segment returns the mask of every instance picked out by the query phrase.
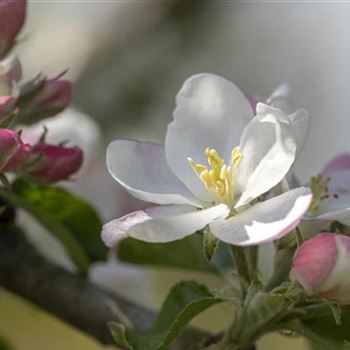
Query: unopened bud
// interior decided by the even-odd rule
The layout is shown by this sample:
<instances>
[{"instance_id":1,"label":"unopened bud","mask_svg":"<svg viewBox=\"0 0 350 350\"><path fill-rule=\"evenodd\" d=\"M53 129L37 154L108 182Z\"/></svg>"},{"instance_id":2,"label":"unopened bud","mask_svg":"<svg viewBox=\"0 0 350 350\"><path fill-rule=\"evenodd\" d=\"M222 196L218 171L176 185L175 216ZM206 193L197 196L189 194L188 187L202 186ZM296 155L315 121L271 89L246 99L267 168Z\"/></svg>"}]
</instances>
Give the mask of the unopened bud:
<instances>
[{"instance_id":1,"label":"unopened bud","mask_svg":"<svg viewBox=\"0 0 350 350\"><path fill-rule=\"evenodd\" d=\"M19 135L14 131L10 129L0 129L0 169L4 168L3 167L7 162L17 151L21 144L21 141Z\"/></svg>"},{"instance_id":2,"label":"unopened bud","mask_svg":"<svg viewBox=\"0 0 350 350\"><path fill-rule=\"evenodd\" d=\"M15 39L22 27L24 23L26 11L26 0L0 0L0 58L4 57L12 47L14 45Z\"/></svg>"},{"instance_id":3,"label":"unopened bud","mask_svg":"<svg viewBox=\"0 0 350 350\"><path fill-rule=\"evenodd\" d=\"M42 143L33 146L33 154L40 157L37 166L29 174L46 182L51 183L67 179L79 170L82 164L83 158L83 154L81 149L77 147L67 147Z\"/></svg>"},{"instance_id":4,"label":"unopened bud","mask_svg":"<svg viewBox=\"0 0 350 350\"><path fill-rule=\"evenodd\" d=\"M298 281L309 295L317 295L342 304L350 304L350 237L344 235L332 233L320 233L303 244L296 252L293 262L291 276Z\"/></svg>"},{"instance_id":5,"label":"unopened bud","mask_svg":"<svg viewBox=\"0 0 350 350\"><path fill-rule=\"evenodd\" d=\"M22 170L27 164L32 154L32 147L28 144L21 143L15 154L8 159L8 160L2 169L3 172L17 172Z\"/></svg>"},{"instance_id":6,"label":"unopened bud","mask_svg":"<svg viewBox=\"0 0 350 350\"><path fill-rule=\"evenodd\" d=\"M24 123L32 122L51 117L61 112L70 104L72 85L70 81L61 79L41 79L40 77L28 83L21 89L19 100L20 114Z\"/></svg>"}]
</instances>

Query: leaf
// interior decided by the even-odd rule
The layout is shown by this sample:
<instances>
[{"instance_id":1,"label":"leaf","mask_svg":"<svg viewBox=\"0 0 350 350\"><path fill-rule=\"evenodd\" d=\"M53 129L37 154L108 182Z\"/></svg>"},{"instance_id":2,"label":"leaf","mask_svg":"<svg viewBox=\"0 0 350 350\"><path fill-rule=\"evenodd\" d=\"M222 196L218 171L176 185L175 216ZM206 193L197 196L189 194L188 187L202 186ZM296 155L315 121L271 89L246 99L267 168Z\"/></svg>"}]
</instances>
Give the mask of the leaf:
<instances>
[{"instance_id":1,"label":"leaf","mask_svg":"<svg viewBox=\"0 0 350 350\"><path fill-rule=\"evenodd\" d=\"M94 209L91 208L88 203L76 197L64 189L57 187L52 187L42 184L36 184L28 182L24 180L17 180L13 185L13 192L8 192L0 189L0 196L15 206L20 207L29 213L63 244L67 252L78 268L82 271L86 271L92 261L101 260L105 259L107 250L102 243L100 238L101 222Z\"/></svg>"},{"instance_id":2,"label":"leaf","mask_svg":"<svg viewBox=\"0 0 350 350\"><path fill-rule=\"evenodd\" d=\"M125 329L123 325L114 323L110 324L111 332L117 344L131 350L160 350L166 347L179 335L190 320L195 316L211 306L222 301L221 299L214 297L206 287L195 282L190 281L186 282L181 282L174 286L163 305L158 316L150 330L146 334L142 335L135 334L130 331Z\"/></svg>"},{"instance_id":3,"label":"leaf","mask_svg":"<svg viewBox=\"0 0 350 350\"><path fill-rule=\"evenodd\" d=\"M265 288L268 292L279 285L288 278L292 263L292 261L295 251L295 247L289 247L277 250L274 260L274 269L272 275Z\"/></svg>"},{"instance_id":4,"label":"leaf","mask_svg":"<svg viewBox=\"0 0 350 350\"><path fill-rule=\"evenodd\" d=\"M209 264L202 251L202 246L201 237L198 235L192 235L181 240L168 243L150 243L144 242L130 238L124 240L119 243L117 250L118 258L122 261L135 264L150 266L177 268L188 270L192 270L215 273L215 269Z\"/></svg>"},{"instance_id":5,"label":"leaf","mask_svg":"<svg viewBox=\"0 0 350 350\"><path fill-rule=\"evenodd\" d=\"M333 317L334 321L338 326L341 325L342 312L341 307L339 304L334 303L330 302L326 302L330 309Z\"/></svg>"},{"instance_id":6,"label":"leaf","mask_svg":"<svg viewBox=\"0 0 350 350\"><path fill-rule=\"evenodd\" d=\"M17 117L18 115L18 110L15 110L15 111L8 115L2 118L0 122L0 128L9 128L13 123Z\"/></svg>"},{"instance_id":7,"label":"leaf","mask_svg":"<svg viewBox=\"0 0 350 350\"><path fill-rule=\"evenodd\" d=\"M241 330L240 339L248 340L255 336L261 329L283 315L288 310L294 305L295 301L291 298L278 294L274 294L263 291L257 291L258 283L251 287L255 289L255 294L251 296L249 303L246 303L244 313L244 326Z\"/></svg>"},{"instance_id":8,"label":"leaf","mask_svg":"<svg viewBox=\"0 0 350 350\"><path fill-rule=\"evenodd\" d=\"M13 184L13 189L15 193L23 198L30 203L34 205L47 215L51 215L69 231L76 239L88 255L92 261L106 260L107 249L100 238L102 223L96 211L85 201L77 197L65 189L58 187L53 187L42 184L36 184L22 180L18 180Z\"/></svg>"},{"instance_id":9,"label":"leaf","mask_svg":"<svg viewBox=\"0 0 350 350\"><path fill-rule=\"evenodd\" d=\"M299 334L303 335L311 340L318 345L323 349L338 350L343 348L345 349L350 347L345 343L350 342L350 315L343 313L342 315L341 324L337 325L334 319L333 315L304 320L300 322L300 324L296 330Z\"/></svg>"}]
</instances>

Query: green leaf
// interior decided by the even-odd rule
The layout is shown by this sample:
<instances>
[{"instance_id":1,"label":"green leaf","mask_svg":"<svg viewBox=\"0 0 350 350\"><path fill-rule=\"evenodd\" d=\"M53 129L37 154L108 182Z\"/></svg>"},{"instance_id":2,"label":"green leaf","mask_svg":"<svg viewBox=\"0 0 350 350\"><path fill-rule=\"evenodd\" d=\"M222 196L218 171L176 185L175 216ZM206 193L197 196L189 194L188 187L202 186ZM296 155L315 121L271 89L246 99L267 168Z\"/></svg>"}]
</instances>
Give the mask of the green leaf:
<instances>
[{"instance_id":1,"label":"green leaf","mask_svg":"<svg viewBox=\"0 0 350 350\"><path fill-rule=\"evenodd\" d=\"M295 247L289 247L277 250L274 260L274 266L273 273L265 288L265 289L269 291L276 287L288 278L292 263L292 261L295 251Z\"/></svg>"},{"instance_id":2,"label":"green leaf","mask_svg":"<svg viewBox=\"0 0 350 350\"><path fill-rule=\"evenodd\" d=\"M294 329L300 334L308 338L322 349L333 350L340 350L344 348L349 348L347 344L350 340L350 315L343 312L340 325L337 325L334 319L333 315L304 320Z\"/></svg>"},{"instance_id":3,"label":"green leaf","mask_svg":"<svg viewBox=\"0 0 350 350\"><path fill-rule=\"evenodd\" d=\"M89 203L77 197L65 189L58 187L54 187L43 184L36 184L22 180L17 180L13 186L13 191L30 203L34 205L47 215L51 215L71 233L79 243L92 261L106 260L107 249L101 239L101 233L102 223L95 209L91 207Z\"/></svg>"},{"instance_id":4,"label":"green leaf","mask_svg":"<svg viewBox=\"0 0 350 350\"><path fill-rule=\"evenodd\" d=\"M126 239L119 243L117 251L118 258L122 261L129 263L141 265L161 267L166 267L200 271L205 272L215 272L215 269L209 264L202 251L202 244L200 235L192 235L181 240L168 243L150 243L144 242L130 238Z\"/></svg>"},{"instance_id":5,"label":"green leaf","mask_svg":"<svg viewBox=\"0 0 350 350\"><path fill-rule=\"evenodd\" d=\"M100 238L101 222L94 209L91 208L89 204L75 196L66 190L58 187L52 187L42 184L36 184L21 180L17 180L13 185L13 192L0 191L0 196L15 206L21 207L30 214L63 244L66 250L78 268L82 271L86 271L92 261L101 260L105 259L107 250L104 246Z\"/></svg>"},{"instance_id":6,"label":"green leaf","mask_svg":"<svg viewBox=\"0 0 350 350\"><path fill-rule=\"evenodd\" d=\"M133 334L131 331L125 329L122 325L114 323L110 324L111 332L117 344L131 350L160 350L166 347L177 337L192 318L211 306L222 301L222 300L212 295L206 286L190 281L188 282L181 282L174 286L163 305L158 316L149 332L144 335Z\"/></svg>"},{"instance_id":7,"label":"green leaf","mask_svg":"<svg viewBox=\"0 0 350 350\"><path fill-rule=\"evenodd\" d=\"M244 326L241 330L240 338L246 341L257 335L261 330L272 322L281 317L293 306L296 301L291 298L284 296L286 295L269 293L262 290L258 291L258 284L252 287L254 290L254 294L249 296L249 302L245 304L244 317Z\"/></svg>"}]
</instances>

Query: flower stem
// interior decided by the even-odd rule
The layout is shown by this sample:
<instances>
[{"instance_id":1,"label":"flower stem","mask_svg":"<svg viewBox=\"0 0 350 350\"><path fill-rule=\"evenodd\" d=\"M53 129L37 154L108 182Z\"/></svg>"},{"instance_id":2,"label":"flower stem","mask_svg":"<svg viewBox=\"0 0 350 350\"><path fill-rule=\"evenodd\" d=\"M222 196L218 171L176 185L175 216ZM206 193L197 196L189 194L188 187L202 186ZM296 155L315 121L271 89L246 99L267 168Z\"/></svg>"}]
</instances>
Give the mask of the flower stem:
<instances>
[{"instance_id":1,"label":"flower stem","mask_svg":"<svg viewBox=\"0 0 350 350\"><path fill-rule=\"evenodd\" d=\"M237 246L230 245L230 249L231 257L236 267L238 273L241 278L248 283L251 281L250 277L249 268L247 262L246 255L244 249L244 248ZM242 285L244 291L247 287L243 284L242 283Z\"/></svg>"},{"instance_id":2,"label":"flower stem","mask_svg":"<svg viewBox=\"0 0 350 350\"><path fill-rule=\"evenodd\" d=\"M305 241L305 240L301 231L299 228L300 227L296 227L295 229L297 242L298 247L300 247Z\"/></svg>"},{"instance_id":3,"label":"flower stem","mask_svg":"<svg viewBox=\"0 0 350 350\"><path fill-rule=\"evenodd\" d=\"M250 280L253 280L254 276L255 275L257 270L258 252L258 246L251 246L246 248L246 257L247 261Z\"/></svg>"}]
</instances>

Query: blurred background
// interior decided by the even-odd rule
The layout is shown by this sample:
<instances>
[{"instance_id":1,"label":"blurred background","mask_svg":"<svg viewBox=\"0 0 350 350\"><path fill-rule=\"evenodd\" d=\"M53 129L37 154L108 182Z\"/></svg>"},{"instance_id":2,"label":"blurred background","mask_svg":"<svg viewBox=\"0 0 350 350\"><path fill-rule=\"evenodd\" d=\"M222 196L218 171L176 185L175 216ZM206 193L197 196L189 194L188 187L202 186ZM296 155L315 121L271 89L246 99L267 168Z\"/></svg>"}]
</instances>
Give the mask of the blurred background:
<instances>
[{"instance_id":1,"label":"blurred background","mask_svg":"<svg viewBox=\"0 0 350 350\"><path fill-rule=\"evenodd\" d=\"M60 121L52 121L52 133L56 124L72 125L69 135L62 136L62 132L52 136L63 139L70 138L85 149L87 156L86 164L77 181L68 185L80 195L93 202L105 220L120 216L141 205L127 195L109 176L105 168L105 147L112 139L123 138L163 142L167 125L171 119L175 95L186 78L196 73L209 72L221 75L237 84L245 94L268 96L282 81L290 84L298 106L306 108L312 116L312 128L308 142L296 165L296 173L304 181L318 172L325 162L337 152L349 150L350 52L350 3L330 2L297 2L177 1L116 1L30 1L24 39L19 49L25 78L31 78L41 70L52 77L69 68L67 75L75 82L74 107L82 112L68 110ZM6 340L14 350L73 349L102 349L98 344L34 307L0 289L0 338ZM159 305L175 280L192 277L183 272L155 271L122 265L112 258L108 263L96 265L91 271L90 280L153 307ZM69 269L73 268L61 247L36 226L31 238L47 256ZM263 338L259 345L258 350L291 349L307 349L303 339L286 339L276 335ZM196 320L196 324L212 330L221 328L228 318L229 311L221 306L212 311L215 317L206 315ZM208 280L208 276L195 276L214 285L217 281ZM28 226L34 224L23 215L22 219Z\"/></svg>"}]
</instances>

